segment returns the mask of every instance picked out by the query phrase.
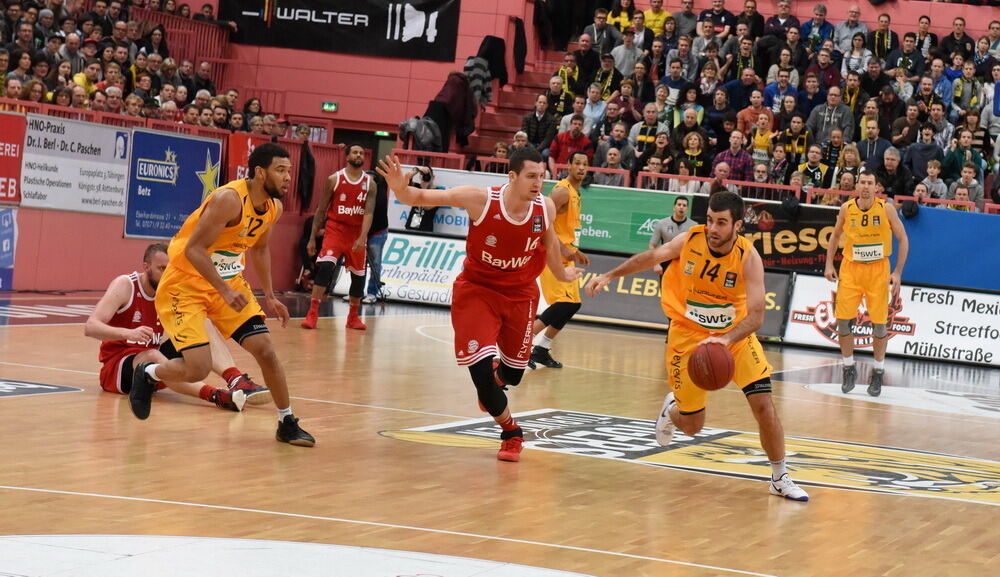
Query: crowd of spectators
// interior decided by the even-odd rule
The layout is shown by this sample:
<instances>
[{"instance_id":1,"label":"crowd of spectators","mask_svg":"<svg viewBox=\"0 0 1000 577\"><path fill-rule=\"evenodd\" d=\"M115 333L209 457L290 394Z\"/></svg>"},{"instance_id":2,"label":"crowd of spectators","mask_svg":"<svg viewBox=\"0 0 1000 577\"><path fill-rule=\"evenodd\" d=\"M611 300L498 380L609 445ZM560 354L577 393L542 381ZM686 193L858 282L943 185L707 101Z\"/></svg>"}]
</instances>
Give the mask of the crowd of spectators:
<instances>
[{"instance_id":1,"label":"crowd of spectators","mask_svg":"<svg viewBox=\"0 0 1000 577\"><path fill-rule=\"evenodd\" d=\"M241 103L239 91L234 88L219 91L214 84L212 63L172 58L167 30L163 26L129 18L129 10L134 7L156 10L236 30L235 22L216 20L212 4L205 4L193 15L190 5L172 0L94 0L89 11L77 0L0 0L4 8L0 23L0 82L3 98L216 128L233 132L243 131L265 136L292 136L287 120L262 111L260 100L253 97Z\"/></svg>"},{"instance_id":2,"label":"crowd of spectators","mask_svg":"<svg viewBox=\"0 0 1000 577\"><path fill-rule=\"evenodd\" d=\"M524 117L518 137L545 152L552 171L578 150L584 150L598 167L677 175L673 180L645 178L635 185L661 189L675 184L708 192L726 187L724 179L852 192L860 170L873 171L881 194L969 200L981 210L985 200L1000 201L997 190L984 191L985 177L997 171L1000 158L1000 19L989 22L985 36L969 37L963 17L953 19L951 33L940 37L930 31L931 17L921 15L916 29L893 26L889 14L869 15L871 30L862 20L861 7L850 5L844 21L830 22L825 4L812 4L812 18L801 22L791 12L790 0L779 0L775 15L759 14L756 0L744 0L739 14L728 11L725 0L713 0L698 13L692 0L683 0L681 12L669 13L661 0L650 0L644 11L631 0L597 3L592 22L574 32L578 49L565 52L562 65L553 73L547 90L536 96L535 109ZM836 205L845 197L828 192L816 201ZM690 176L714 178L712 182L687 181ZM983 23L997 14L983 7ZM612 177L598 173L596 181Z\"/></svg>"}]
</instances>

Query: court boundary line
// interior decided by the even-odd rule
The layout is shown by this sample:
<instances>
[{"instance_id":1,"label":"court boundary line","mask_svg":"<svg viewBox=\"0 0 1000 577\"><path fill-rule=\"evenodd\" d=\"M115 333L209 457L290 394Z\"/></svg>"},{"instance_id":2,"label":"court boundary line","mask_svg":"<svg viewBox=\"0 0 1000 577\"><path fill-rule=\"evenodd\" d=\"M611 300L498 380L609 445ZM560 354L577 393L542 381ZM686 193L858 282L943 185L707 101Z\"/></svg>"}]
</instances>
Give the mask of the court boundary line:
<instances>
[{"instance_id":1,"label":"court boundary line","mask_svg":"<svg viewBox=\"0 0 1000 577\"><path fill-rule=\"evenodd\" d=\"M136 502L238 512L350 524L430 533L476 539L482 539L572 551L605 555L638 560L650 561L759 577L778 577L776 575L670 559L577 546L451 530L400 524L278 511L183 501L167 500L119 495L4 485L0 485L0 490L18 491L104 499L121 500Z\"/></svg>"}]
</instances>

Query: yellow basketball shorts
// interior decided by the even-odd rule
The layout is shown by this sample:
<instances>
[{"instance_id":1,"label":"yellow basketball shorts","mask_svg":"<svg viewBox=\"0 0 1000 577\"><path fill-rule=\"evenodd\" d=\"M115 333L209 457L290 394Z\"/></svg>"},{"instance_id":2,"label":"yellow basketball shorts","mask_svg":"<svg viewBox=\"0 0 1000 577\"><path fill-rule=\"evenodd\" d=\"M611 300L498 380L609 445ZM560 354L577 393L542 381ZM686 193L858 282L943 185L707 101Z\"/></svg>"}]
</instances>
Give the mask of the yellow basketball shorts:
<instances>
[{"instance_id":1,"label":"yellow basketball shorts","mask_svg":"<svg viewBox=\"0 0 1000 577\"><path fill-rule=\"evenodd\" d=\"M707 391L694 384L689 375L687 365L689 357L700 342L710 336L706 331L694 330L677 322L672 322L667 341L666 354L667 380L674 393L676 402L680 411L685 414L697 413L706 407ZM761 345L755 335L751 334L744 339L727 347L734 358L735 371L732 382L742 389L753 383L770 377L772 368L766 359Z\"/></svg>"},{"instance_id":2,"label":"yellow basketball shorts","mask_svg":"<svg viewBox=\"0 0 1000 577\"><path fill-rule=\"evenodd\" d=\"M205 327L205 320L210 319L226 339L253 317L265 316L264 311L254 296L250 287L241 274L226 281L229 286L247 296L250 302L239 312L230 307L212 285L201 276L195 276L177 269L168 267L159 284L156 296L156 308L163 329L170 337L178 351L210 343Z\"/></svg>"},{"instance_id":3,"label":"yellow basketball shorts","mask_svg":"<svg viewBox=\"0 0 1000 577\"><path fill-rule=\"evenodd\" d=\"M581 299L579 281L565 282L560 282L546 266L540 276L542 294L546 302L550 305L559 302L580 303ZM570 260L569 261L563 260L563 267L574 265L574 261Z\"/></svg>"},{"instance_id":4,"label":"yellow basketball shorts","mask_svg":"<svg viewBox=\"0 0 1000 577\"><path fill-rule=\"evenodd\" d=\"M889 299L889 283L890 271L888 258L870 263L861 263L845 260L840 264L839 281L836 295L835 312L837 318L843 320L852 320L856 318L863 296L871 323L883 324L887 322Z\"/></svg>"}]
</instances>

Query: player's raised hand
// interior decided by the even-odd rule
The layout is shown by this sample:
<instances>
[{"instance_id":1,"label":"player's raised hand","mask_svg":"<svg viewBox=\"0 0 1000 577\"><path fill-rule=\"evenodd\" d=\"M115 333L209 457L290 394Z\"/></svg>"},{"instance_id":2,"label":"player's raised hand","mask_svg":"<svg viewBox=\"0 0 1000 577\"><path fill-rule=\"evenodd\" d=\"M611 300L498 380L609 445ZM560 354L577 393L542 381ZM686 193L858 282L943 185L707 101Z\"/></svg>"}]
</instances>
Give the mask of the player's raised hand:
<instances>
[{"instance_id":1,"label":"player's raised hand","mask_svg":"<svg viewBox=\"0 0 1000 577\"><path fill-rule=\"evenodd\" d=\"M605 275L599 275L592 278L587 284L585 288L585 291L588 296L593 297L607 286L611 280L610 278Z\"/></svg>"},{"instance_id":2,"label":"player's raised hand","mask_svg":"<svg viewBox=\"0 0 1000 577\"><path fill-rule=\"evenodd\" d=\"M405 189L409 184L406 176L403 171L401 163L396 155L387 155L384 159L380 160L376 172L382 176L386 181L390 189L396 192Z\"/></svg>"}]
</instances>

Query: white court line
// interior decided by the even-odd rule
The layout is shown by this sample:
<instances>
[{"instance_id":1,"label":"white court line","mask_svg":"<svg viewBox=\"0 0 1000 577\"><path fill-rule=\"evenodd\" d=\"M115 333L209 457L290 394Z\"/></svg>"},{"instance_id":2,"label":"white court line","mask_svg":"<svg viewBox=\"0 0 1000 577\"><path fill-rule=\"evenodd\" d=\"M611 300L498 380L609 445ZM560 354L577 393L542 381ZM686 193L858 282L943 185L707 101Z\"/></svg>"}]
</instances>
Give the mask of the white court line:
<instances>
[{"instance_id":1,"label":"white court line","mask_svg":"<svg viewBox=\"0 0 1000 577\"><path fill-rule=\"evenodd\" d=\"M66 372L88 375L99 375L99 372L89 371L84 371L69 369L28 364L0 361L0 365L7 365L28 368L43 369L55 371Z\"/></svg>"},{"instance_id":2,"label":"white court line","mask_svg":"<svg viewBox=\"0 0 1000 577\"><path fill-rule=\"evenodd\" d=\"M20 491L138 502L240 512L360 525L422 532L512 543L573 551L599 554L632 559L657 562L759 577L778 577L774 575L683 561L590 548L537 541L424 527L324 516L302 514L286 512L178 501L60 490L0 485L0 490Z\"/></svg>"},{"instance_id":3,"label":"white court line","mask_svg":"<svg viewBox=\"0 0 1000 577\"><path fill-rule=\"evenodd\" d=\"M293 396L289 398L298 400L329 404L341 405L390 411L402 412L416 414L436 416L460 419L467 419L471 417L460 415L455 415L436 412L413 410L374 405L327 400Z\"/></svg>"}]
</instances>

